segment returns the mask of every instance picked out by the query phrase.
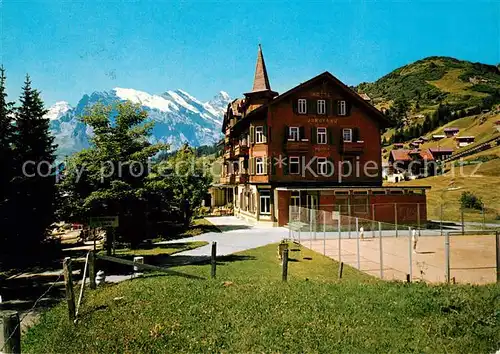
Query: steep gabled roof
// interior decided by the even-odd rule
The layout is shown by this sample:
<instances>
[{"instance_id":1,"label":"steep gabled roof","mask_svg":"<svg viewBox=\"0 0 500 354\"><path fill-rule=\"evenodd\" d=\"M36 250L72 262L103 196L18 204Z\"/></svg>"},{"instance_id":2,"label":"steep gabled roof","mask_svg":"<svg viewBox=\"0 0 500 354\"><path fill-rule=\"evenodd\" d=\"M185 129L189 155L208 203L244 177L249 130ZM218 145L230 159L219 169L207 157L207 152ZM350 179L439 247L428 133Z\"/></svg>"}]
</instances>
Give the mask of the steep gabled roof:
<instances>
[{"instance_id":1,"label":"steep gabled roof","mask_svg":"<svg viewBox=\"0 0 500 354\"><path fill-rule=\"evenodd\" d=\"M326 71L295 87L276 97L271 101L248 114L247 116L251 116L265 109L269 106L275 104L301 90L323 79L331 80L336 85L362 109L374 115L380 122L382 127L389 126L390 123L385 115L365 100L355 92L329 72Z\"/></svg>"}]
</instances>

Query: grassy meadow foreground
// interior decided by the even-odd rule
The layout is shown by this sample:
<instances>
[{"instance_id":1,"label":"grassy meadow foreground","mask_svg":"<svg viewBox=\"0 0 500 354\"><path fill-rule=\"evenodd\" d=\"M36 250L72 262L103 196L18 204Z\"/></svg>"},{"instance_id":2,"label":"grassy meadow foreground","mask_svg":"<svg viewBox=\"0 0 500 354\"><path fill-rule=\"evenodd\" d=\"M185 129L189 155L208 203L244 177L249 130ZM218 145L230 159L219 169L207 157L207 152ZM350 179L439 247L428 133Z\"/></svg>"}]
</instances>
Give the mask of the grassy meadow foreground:
<instances>
[{"instance_id":1,"label":"grassy meadow foreground","mask_svg":"<svg viewBox=\"0 0 500 354\"><path fill-rule=\"evenodd\" d=\"M250 352L296 352L394 353L411 352L454 353L492 353L500 348L500 286L436 286L383 282L346 267L342 281L337 280L337 263L317 253L291 244L288 283L281 282L281 268L276 255L278 246L270 245L219 259L216 280L208 279L210 272L209 265L177 267L183 272L207 278L198 280L156 274L87 292L80 312L82 316L76 326L68 322L66 305L62 303L43 315L39 324L29 330L23 338L23 353L99 353Z\"/></svg>"}]
</instances>

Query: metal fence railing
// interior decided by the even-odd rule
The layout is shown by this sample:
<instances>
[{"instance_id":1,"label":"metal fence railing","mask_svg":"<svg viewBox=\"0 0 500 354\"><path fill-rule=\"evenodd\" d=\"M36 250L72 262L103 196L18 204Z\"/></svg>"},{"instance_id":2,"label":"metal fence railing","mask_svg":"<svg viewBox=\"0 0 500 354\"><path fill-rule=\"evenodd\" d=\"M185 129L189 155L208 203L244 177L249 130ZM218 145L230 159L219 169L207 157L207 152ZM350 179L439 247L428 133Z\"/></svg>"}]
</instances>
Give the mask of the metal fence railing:
<instances>
[{"instance_id":1,"label":"metal fence railing","mask_svg":"<svg viewBox=\"0 0 500 354\"><path fill-rule=\"evenodd\" d=\"M500 281L500 241L498 231L486 230L470 230L429 228L424 225L419 227L382 222L376 220L344 215L341 211L321 210L299 207L290 207L288 228L290 240L372 275L389 280L402 280L436 282L451 282L485 284Z\"/></svg>"}]
</instances>

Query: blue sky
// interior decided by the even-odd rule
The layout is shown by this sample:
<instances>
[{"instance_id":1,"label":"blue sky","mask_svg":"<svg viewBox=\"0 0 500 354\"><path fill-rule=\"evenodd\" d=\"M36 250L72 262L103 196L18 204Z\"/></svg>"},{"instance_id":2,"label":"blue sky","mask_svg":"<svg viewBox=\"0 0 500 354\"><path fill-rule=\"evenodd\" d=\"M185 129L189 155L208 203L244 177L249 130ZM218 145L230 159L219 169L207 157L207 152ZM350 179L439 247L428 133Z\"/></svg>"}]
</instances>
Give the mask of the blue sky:
<instances>
[{"instance_id":1,"label":"blue sky","mask_svg":"<svg viewBox=\"0 0 500 354\"><path fill-rule=\"evenodd\" d=\"M500 63L500 2L396 2L334 1L288 2L269 1L263 2L153 1L30 1L0 0L0 62L7 68L9 94L17 99L24 76L28 72L31 76L35 87L41 90L47 105L63 99L75 105L83 94L118 87L133 88L153 93L180 88L203 100L208 100L221 89L237 97L251 89L258 43L262 43L265 59L273 89L282 92L326 70L350 85L365 81L373 81L397 67L430 55L443 55L492 64Z\"/></svg>"}]
</instances>

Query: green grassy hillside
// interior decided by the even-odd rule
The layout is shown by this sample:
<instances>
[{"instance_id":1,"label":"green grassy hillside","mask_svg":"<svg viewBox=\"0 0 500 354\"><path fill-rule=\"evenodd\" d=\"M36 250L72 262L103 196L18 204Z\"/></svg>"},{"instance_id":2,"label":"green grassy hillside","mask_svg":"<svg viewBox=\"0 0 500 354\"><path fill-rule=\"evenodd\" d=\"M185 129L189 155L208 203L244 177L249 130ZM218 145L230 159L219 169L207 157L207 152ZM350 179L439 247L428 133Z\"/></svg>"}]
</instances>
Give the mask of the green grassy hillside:
<instances>
[{"instance_id":1,"label":"green grassy hillside","mask_svg":"<svg viewBox=\"0 0 500 354\"><path fill-rule=\"evenodd\" d=\"M452 148L456 150L467 149L477 144L480 144L496 135L500 134L496 128L495 122L500 120L500 106L494 107L490 112L489 112L457 119L423 135L429 139L429 141L421 145L422 149L442 147L440 148ZM458 149L454 138L445 138L438 141L432 141L431 139L433 135L444 135L444 128L455 127L460 128L459 136L475 136L475 142L469 146ZM384 147L383 158L385 162L388 158L389 154L393 147L393 144ZM392 129L384 133L383 138L388 140L393 131ZM414 139L405 142L405 147L408 148L408 144ZM483 154L489 154L489 152L485 152ZM500 176L500 170L498 172Z\"/></svg>"},{"instance_id":2,"label":"green grassy hillside","mask_svg":"<svg viewBox=\"0 0 500 354\"><path fill-rule=\"evenodd\" d=\"M396 69L373 83L362 83L357 87L357 91L367 93L372 99L374 104L379 108L387 108L396 100L403 98L410 101L412 106L412 113L425 113L436 108L438 104L449 104L456 110L466 109L470 107L480 106L492 101L497 101L500 97L500 71L497 66L459 60L448 57L429 57Z\"/></svg>"}]
</instances>

